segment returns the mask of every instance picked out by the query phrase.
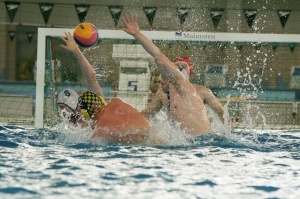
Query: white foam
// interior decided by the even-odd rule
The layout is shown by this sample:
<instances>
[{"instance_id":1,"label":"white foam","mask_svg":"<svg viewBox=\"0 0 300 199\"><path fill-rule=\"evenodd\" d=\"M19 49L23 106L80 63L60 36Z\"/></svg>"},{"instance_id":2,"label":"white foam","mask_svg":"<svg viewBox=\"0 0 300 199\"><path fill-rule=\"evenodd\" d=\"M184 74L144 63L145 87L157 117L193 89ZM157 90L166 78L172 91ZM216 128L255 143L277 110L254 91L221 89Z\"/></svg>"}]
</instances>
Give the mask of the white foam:
<instances>
[{"instance_id":1,"label":"white foam","mask_svg":"<svg viewBox=\"0 0 300 199\"><path fill-rule=\"evenodd\" d=\"M189 140L192 136L187 134L182 130L180 128L180 123L174 122L169 121L166 115L163 111L159 111L154 118L150 120L152 127L149 133L149 137L147 141L146 140L146 144L151 145L171 145L169 146L176 145L190 145L190 141Z\"/></svg>"},{"instance_id":2,"label":"white foam","mask_svg":"<svg viewBox=\"0 0 300 199\"><path fill-rule=\"evenodd\" d=\"M82 125L74 125L70 124L69 119L69 118L71 115L71 113L64 110L63 109L60 113L61 122L54 127L52 127L56 129L60 132L63 133L64 137L64 140L62 141L69 142L74 142L76 143L81 142L85 142L89 140L93 132L92 125L92 124L87 121L86 121L88 125L85 127L80 126Z\"/></svg>"}]
</instances>

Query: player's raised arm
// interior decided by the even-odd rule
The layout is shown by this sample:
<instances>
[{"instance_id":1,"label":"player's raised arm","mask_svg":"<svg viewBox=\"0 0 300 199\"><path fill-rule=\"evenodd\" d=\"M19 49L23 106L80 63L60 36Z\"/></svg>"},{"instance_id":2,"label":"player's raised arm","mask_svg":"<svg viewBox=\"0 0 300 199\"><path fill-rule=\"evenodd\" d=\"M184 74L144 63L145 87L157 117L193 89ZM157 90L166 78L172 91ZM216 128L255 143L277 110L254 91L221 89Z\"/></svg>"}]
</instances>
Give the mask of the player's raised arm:
<instances>
[{"instance_id":1,"label":"player's raised arm","mask_svg":"<svg viewBox=\"0 0 300 199\"><path fill-rule=\"evenodd\" d=\"M63 48L73 53L74 55L77 59L79 63L83 73L85 76L85 82L88 90L93 92L98 95L103 96L103 92L101 87L98 82L96 78L96 76L92 67L79 48L70 32L66 33L65 32L65 37L60 38L64 41L65 45L59 45Z\"/></svg>"},{"instance_id":2,"label":"player's raised arm","mask_svg":"<svg viewBox=\"0 0 300 199\"><path fill-rule=\"evenodd\" d=\"M152 41L143 34L140 31L137 21L137 16L132 14L124 14L126 15L122 18L125 26L123 29L125 32L135 37L148 53L154 57L155 61L161 72L164 77L173 84L176 85L180 85L180 81L185 79L184 78L174 63L169 60L160 50L159 48L154 45Z\"/></svg>"}]
</instances>

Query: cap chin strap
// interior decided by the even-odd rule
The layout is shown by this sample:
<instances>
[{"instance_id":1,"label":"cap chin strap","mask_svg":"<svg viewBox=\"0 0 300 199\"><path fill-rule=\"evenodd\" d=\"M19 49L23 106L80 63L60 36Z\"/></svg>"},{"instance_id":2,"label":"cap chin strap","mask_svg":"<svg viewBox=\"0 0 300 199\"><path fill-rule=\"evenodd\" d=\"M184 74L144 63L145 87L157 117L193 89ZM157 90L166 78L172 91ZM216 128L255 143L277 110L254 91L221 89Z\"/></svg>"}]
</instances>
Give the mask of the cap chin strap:
<instances>
[{"instance_id":1,"label":"cap chin strap","mask_svg":"<svg viewBox=\"0 0 300 199\"><path fill-rule=\"evenodd\" d=\"M86 119L90 119L91 117L87 111L86 109L81 109L81 113L84 118Z\"/></svg>"}]
</instances>

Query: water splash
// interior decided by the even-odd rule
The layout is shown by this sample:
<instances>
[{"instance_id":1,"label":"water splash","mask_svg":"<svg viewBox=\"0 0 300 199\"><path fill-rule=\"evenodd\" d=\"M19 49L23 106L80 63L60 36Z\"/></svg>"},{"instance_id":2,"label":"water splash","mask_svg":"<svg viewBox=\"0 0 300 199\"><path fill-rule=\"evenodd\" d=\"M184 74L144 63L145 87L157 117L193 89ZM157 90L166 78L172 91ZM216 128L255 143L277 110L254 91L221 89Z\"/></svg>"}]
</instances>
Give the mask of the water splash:
<instances>
[{"instance_id":1,"label":"water splash","mask_svg":"<svg viewBox=\"0 0 300 199\"><path fill-rule=\"evenodd\" d=\"M83 126L79 124L78 125L74 125L70 124L70 120L72 113L69 112L65 110L61 110L59 114L60 118L61 121L57 124L55 126L51 127L51 130L58 131L62 133L63 135L63 140L61 140L61 141L69 143L70 142L74 142L78 143L81 142L85 142L89 140L93 132L93 125L91 121L85 120L84 118L80 118L88 125L84 126Z\"/></svg>"},{"instance_id":2,"label":"water splash","mask_svg":"<svg viewBox=\"0 0 300 199\"><path fill-rule=\"evenodd\" d=\"M189 139L191 136L185 133L180 128L180 123L170 121L164 111L161 110L156 114L154 118L150 120L152 127L151 132L150 130L148 141L147 139L146 144L151 145L164 145L168 146L181 145L190 145Z\"/></svg>"}]
</instances>

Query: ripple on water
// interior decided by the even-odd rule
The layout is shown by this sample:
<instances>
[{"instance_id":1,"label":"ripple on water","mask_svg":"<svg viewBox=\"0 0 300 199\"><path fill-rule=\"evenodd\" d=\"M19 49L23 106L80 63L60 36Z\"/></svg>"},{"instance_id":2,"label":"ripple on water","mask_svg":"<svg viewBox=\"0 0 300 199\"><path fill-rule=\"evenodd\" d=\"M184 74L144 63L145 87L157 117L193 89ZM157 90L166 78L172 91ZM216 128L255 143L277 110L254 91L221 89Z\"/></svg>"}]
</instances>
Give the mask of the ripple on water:
<instances>
[{"instance_id":1,"label":"ripple on water","mask_svg":"<svg viewBox=\"0 0 300 199\"><path fill-rule=\"evenodd\" d=\"M30 194L38 194L38 192L23 188L24 187L7 187L5 188L0 188L0 193L13 194L27 194L25 193Z\"/></svg>"},{"instance_id":2,"label":"ripple on water","mask_svg":"<svg viewBox=\"0 0 300 199\"><path fill-rule=\"evenodd\" d=\"M300 153L298 152L292 152L291 155L292 158L296 160L300 160Z\"/></svg>"},{"instance_id":3,"label":"ripple on water","mask_svg":"<svg viewBox=\"0 0 300 199\"><path fill-rule=\"evenodd\" d=\"M12 148L16 148L20 145L16 143L11 141L0 141L0 147Z\"/></svg>"},{"instance_id":4,"label":"ripple on water","mask_svg":"<svg viewBox=\"0 0 300 199\"><path fill-rule=\"evenodd\" d=\"M59 181L54 183L50 186L53 188L69 187L78 187L87 186L87 183L70 183L67 181Z\"/></svg>"},{"instance_id":5,"label":"ripple on water","mask_svg":"<svg viewBox=\"0 0 300 199\"><path fill-rule=\"evenodd\" d=\"M273 192L279 190L279 188L278 187L270 186L247 186L253 188L256 190L258 190L266 192Z\"/></svg>"},{"instance_id":6,"label":"ripple on water","mask_svg":"<svg viewBox=\"0 0 300 199\"><path fill-rule=\"evenodd\" d=\"M200 186L207 186L205 185L212 187L216 186L217 184L212 181L208 180L203 180L205 181L196 182L195 185Z\"/></svg>"},{"instance_id":7,"label":"ripple on water","mask_svg":"<svg viewBox=\"0 0 300 199\"><path fill-rule=\"evenodd\" d=\"M116 174L112 172L108 172L104 174L101 176L102 179L107 180L118 180L119 178L120 177Z\"/></svg>"},{"instance_id":8,"label":"ripple on water","mask_svg":"<svg viewBox=\"0 0 300 199\"><path fill-rule=\"evenodd\" d=\"M132 177L136 179L145 179L152 178L155 176L147 174L140 173L142 174L133 175Z\"/></svg>"}]
</instances>

